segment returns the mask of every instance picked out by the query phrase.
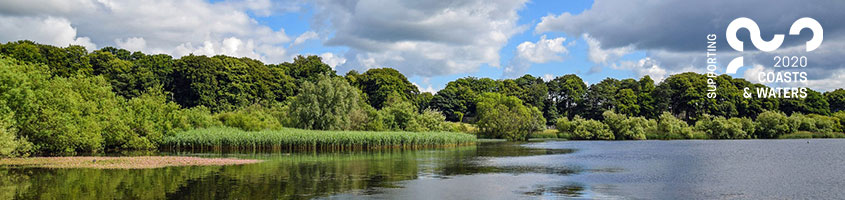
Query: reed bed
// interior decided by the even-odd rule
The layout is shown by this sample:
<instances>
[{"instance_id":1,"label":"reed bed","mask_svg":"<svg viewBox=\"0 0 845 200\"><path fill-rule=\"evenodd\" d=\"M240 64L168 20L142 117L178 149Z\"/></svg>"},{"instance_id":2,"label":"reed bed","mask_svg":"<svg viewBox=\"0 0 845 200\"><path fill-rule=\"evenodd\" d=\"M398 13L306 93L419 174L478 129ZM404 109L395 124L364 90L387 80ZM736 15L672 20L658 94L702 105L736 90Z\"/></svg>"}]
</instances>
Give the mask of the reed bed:
<instances>
[{"instance_id":1,"label":"reed bed","mask_svg":"<svg viewBox=\"0 0 845 200\"><path fill-rule=\"evenodd\" d=\"M360 131L326 131L283 128L278 130L246 131L234 128L222 127L212 127L214 128L197 129L177 133L173 136L167 137L163 140L162 148L173 150L210 150L233 149L296 150L344 150L390 148L410 148L456 146L476 143L476 137L470 134L450 132L382 132Z\"/></svg>"}]
</instances>

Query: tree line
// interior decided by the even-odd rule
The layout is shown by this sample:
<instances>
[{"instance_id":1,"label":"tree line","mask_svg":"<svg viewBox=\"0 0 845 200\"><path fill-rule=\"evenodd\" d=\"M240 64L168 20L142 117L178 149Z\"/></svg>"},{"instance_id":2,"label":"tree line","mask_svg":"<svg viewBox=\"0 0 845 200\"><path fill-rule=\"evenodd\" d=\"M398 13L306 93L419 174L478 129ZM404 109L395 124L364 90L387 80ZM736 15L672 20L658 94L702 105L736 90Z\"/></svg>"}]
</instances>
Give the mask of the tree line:
<instances>
[{"instance_id":1,"label":"tree line","mask_svg":"<svg viewBox=\"0 0 845 200\"><path fill-rule=\"evenodd\" d=\"M636 79L605 79L589 86L575 74L560 76L548 81L529 75L513 79L499 79L465 77L447 83L446 87L434 94L421 91L401 73L392 68L374 68L361 73L354 70L341 76L317 56L297 56L292 62L266 64L254 59L219 55L215 56L189 55L178 58L163 54L151 55L110 47L89 52L82 46L56 47L25 40L0 44L0 54L4 57L0 91L4 105L0 110L6 132L13 138L27 140L34 152L71 152L121 148L155 148L159 140L173 131L212 126L229 126L252 130L281 127L328 130L391 130L420 131L465 130L465 123L475 124L481 133L493 137L518 140L527 138L529 134L559 124L560 118L576 122L584 119L586 127L598 125L588 120L605 121L607 111L631 118L655 120L671 116L686 124L716 117L754 119L768 111L776 111L788 116L794 113L823 116L834 116L845 108L845 89L822 93L808 89L805 99L774 99L742 98L742 88L761 88L766 86L723 75L716 78L718 98L706 98L706 78L703 74L687 73L675 74L658 83L647 76ZM14 150L0 147L0 154Z\"/></svg>"}]
</instances>

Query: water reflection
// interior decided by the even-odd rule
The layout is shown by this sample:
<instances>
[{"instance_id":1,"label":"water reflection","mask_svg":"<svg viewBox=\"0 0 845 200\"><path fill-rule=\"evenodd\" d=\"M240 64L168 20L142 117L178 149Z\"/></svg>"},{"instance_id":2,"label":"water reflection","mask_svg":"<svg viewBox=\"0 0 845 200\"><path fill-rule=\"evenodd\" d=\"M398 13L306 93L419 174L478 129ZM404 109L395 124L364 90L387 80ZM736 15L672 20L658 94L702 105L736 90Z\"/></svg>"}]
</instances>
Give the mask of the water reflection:
<instances>
[{"instance_id":1,"label":"water reflection","mask_svg":"<svg viewBox=\"0 0 845 200\"><path fill-rule=\"evenodd\" d=\"M462 175L500 173L533 173L566 174L576 173L577 169L531 166L500 166L488 165L491 159L501 158L572 153L572 149L550 149L528 148L519 144L498 142L485 142L478 145L440 149L406 150L391 149L387 150L347 152L271 152L165 153L169 154L216 157L235 157L266 160L262 163L236 166L204 166L125 170L75 169L0 168L0 199L280 199L305 199L343 193L351 195L376 195L384 193L387 189L403 187L400 182L424 178L445 179ZM549 191L560 191L560 189L549 189Z\"/></svg>"}]
</instances>

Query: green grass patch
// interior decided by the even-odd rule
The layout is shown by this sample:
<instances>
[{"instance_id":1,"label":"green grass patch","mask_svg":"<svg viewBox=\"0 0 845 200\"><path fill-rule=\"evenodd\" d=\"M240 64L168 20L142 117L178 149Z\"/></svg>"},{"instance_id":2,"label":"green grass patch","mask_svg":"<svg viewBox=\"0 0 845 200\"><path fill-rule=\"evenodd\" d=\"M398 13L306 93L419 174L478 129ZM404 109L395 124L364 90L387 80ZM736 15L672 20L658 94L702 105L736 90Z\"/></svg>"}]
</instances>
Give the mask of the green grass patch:
<instances>
[{"instance_id":1,"label":"green grass patch","mask_svg":"<svg viewBox=\"0 0 845 200\"><path fill-rule=\"evenodd\" d=\"M539 132L535 132L530 135L530 138L558 138L558 131L555 129L546 129L544 130Z\"/></svg>"},{"instance_id":2,"label":"green grass patch","mask_svg":"<svg viewBox=\"0 0 845 200\"><path fill-rule=\"evenodd\" d=\"M816 132L798 131L798 132L782 135L777 138L782 139L797 139L816 138L845 138L845 134L836 132L822 133Z\"/></svg>"},{"instance_id":3,"label":"green grass patch","mask_svg":"<svg viewBox=\"0 0 845 200\"><path fill-rule=\"evenodd\" d=\"M291 150L336 150L359 149L389 148L428 147L455 146L475 143L477 140L475 136L470 134L450 132L383 132L361 131L326 131L283 128L278 130L246 131L234 128L214 127L215 128L198 129L176 133L174 136L166 137L160 147L165 148L190 150L239 149L268 149Z\"/></svg>"}]
</instances>

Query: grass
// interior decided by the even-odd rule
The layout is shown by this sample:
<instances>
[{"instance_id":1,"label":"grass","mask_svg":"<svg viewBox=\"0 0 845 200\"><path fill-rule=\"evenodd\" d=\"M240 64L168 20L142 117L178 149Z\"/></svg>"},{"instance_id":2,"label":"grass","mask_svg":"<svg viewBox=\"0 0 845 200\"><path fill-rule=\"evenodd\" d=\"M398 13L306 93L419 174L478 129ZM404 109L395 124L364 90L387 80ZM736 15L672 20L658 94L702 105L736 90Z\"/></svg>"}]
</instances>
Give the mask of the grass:
<instances>
[{"instance_id":1,"label":"grass","mask_svg":"<svg viewBox=\"0 0 845 200\"><path fill-rule=\"evenodd\" d=\"M476 143L476 137L470 134L449 132L381 132L359 131L324 131L283 128L278 130L246 131L234 128L217 127L202 129L198 129L177 133L173 136L165 138L160 147L166 148L187 150L220 149L269 149L292 150L333 150L358 149L423 147L455 146Z\"/></svg>"},{"instance_id":2,"label":"grass","mask_svg":"<svg viewBox=\"0 0 845 200\"><path fill-rule=\"evenodd\" d=\"M845 134L836 132L825 133L813 132L802 131L798 131L798 132L782 135L777 138L782 139L796 139L815 138L845 138Z\"/></svg>"},{"instance_id":3,"label":"grass","mask_svg":"<svg viewBox=\"0 0 845 200\"><path fill-rule=\"evenodd\" d=\"M205 158L177 156L145 156L123 157L89 157L43 157L21 158L8 158L0 159L0 166L34 167L39 168L85 168L108 169L142 169L157 168L173 166L200 166L223 165L229 165L248 164L262 162L259 160L254 160L230 158Z\"/></svg>"},{"instance_id":4,"label":"grass","mask_svg":"<svg viewBox=\"0 0 845 200\"><path fill-rule=\"evenodd\" d=\"M546 129L540 132L535 132L530 135L530 138L558 138L558 131L555 129Z\"/></svg>"}]
</instances>

